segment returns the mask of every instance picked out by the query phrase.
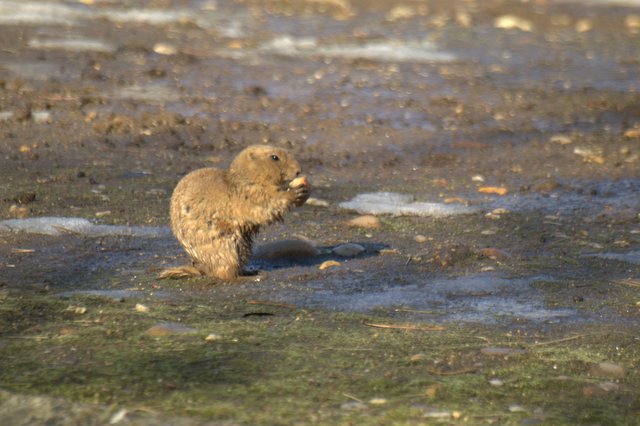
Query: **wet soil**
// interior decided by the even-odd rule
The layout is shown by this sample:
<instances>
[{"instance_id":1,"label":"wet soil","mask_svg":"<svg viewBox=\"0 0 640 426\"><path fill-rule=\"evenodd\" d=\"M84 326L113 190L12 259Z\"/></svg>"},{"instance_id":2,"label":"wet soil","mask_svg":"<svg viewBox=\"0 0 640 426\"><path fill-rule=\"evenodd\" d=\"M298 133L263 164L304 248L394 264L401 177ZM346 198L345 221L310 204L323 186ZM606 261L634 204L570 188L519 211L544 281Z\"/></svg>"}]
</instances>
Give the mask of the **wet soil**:
<instances>
[{"instance_id":1,"label":"wet soil","mask_svg":"<svg viewBox=\"0 0 640 426\"><path fill-rule=\"evenodd\" d=\"M96 425L104 422L105 406L138 407L118 421L157 422L157 416L181 417L185 422L366 424L427 422L439 412L454 424L631 424L640 407L632 397L640 385L637 374L640 270L640 84L637 51L640 34L640 10L633 2L453 1L268 1L118 2L0 2L0 219L51 217L90 218L95 224L165 230L147 236L72 233L0 232L0 351L6 358L0 409L13 415L30 406L26 394L64 398L64 411L80 400ZM328 203L294 209L283 222L262 230L258 244L298 237L314 241L322 255L302 260L253 260L251 266L260 273L231 284L209 280L157 281L157 271L188 259L168 232L168 199L179 178L196 167L225 166L242 147L268 142L292 150L312 183L312 196ZM410 194L418 201L471 207L474 213L445 217L380 215L382 227L367 230L346 225L357 213L339 206L359 194L386 191ZM158 321L186 322L201 334L153 340L144 332ZM590 365L604 361L622 364L629 372L611 388L588 373ZM435 336L398 329L373 331L362 323L437 324L447 328ZM525 355L507 360L485 360L477 350L492 345L524 347ZM330 248L349 242L361 244L366 252L352 259L333 255ZM412 354L428 351L429 366L408 362ZM204 338L214 328L223 338L206 347ZM499 388L487 382L500 374L507 383ZM137 303L151 307L151 316L134 310ZM325 260L339 260L338 267L319 269ZM482 192L490 188L506 191L505 195ZM199 377L204 371L216 371L209 380ZM536 341L553 342L541 351ZM147 421L135 416L153 410Z\"/></svg>"}]
</instances>

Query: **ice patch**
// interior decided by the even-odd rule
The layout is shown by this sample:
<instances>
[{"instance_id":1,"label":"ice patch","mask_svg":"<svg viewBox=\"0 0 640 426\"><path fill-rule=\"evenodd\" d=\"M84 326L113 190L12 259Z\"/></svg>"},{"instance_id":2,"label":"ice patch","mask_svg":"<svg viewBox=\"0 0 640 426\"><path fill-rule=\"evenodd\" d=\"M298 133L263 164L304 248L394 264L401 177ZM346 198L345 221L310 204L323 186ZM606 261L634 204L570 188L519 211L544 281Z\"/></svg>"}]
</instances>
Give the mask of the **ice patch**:
<instances>
[{"instance_id":1,"label":"ice patch","mask_svg":"<svg viewBox=\"0 0 640 426\"><path fill-rule=\"evenodd\" d=\"M169 236L171 233L168 228L156 227L139 227L108 225L97 225L84 218L54 217L39 217L37 218L15 219L0 221L0 234L13 233L24 233L55 236L59 236L67 234L72 234L90 237L117 236L144 237L152 238Z\"/></svg>"},{"instance_id":2,"label":"ice patch","mask_svg":"<svg viewBox=\"0 0 640 426\"><path fill-rule=\"evenodd\" d=\"M110 290L94 289L92 290L77 290L59 293L57 297L64 298L68 298L76 296L97 296L112 299L117 301L125 299L142 299L151 296L158 298L165 299L169 298L169 293L164 291L150 293L146 291L125 289L121 290Z\"/></svg>"},{"instance_id":3,"label":"ice patch","mask_svg":"<svg viewBox=\"0 0 640 426\"><path fill-rule=\"evenodd\" d=\"M46 81L52 79L74 79L80 77L81 72L80 68L66 67L58 63L51 63L40 61L29 61L25 62L7 62L0 64L0 68L3 68L16 75L22 78L41 81Z\"/></svg>"},{"instance_id":4,"label":"ice patch","mask_svg":"<svg viewBox=\"0 0 640 426\"><path fill-rule=\"evenodd\" d=\"M143 8L120 9L110 8L96 8L84 5L70 5L57 3L5 0L0 2L0 24L9 25L77 25L81 20L96 19L104 19L119 23L144 23L152 25L161 25L173 23L192 22L207 28L217 24L211 15L207 13L202 14L189 9L173 9L165 8L161 9ZM237 31L237 24L233 24L233 31Z\"/></svg>"},{"instance_id":5,"label":"ice patch","mask_svg":"<svg viewBox=\"0 0 640 426\"><path fill-rule=\"evenodd\" d=\"M408 194L404 194L388 192L381 192L377 193L368 193L360 194L349 201L340 203L339 206L346 209L355 210L362 214L390 214L400 216L405 215L439 217L444 217L463 214L470 214L478 211L477 208L456 204L431 203L427 202L413 202L413 196Z\"/></svg>"},{"instance_id":6,"label":"ice patch","mask_svg":"<svg viewBox=\"0 0 640 426\"><path fill-rule=\"evenodd\" d=\"M5 0L0 3L0 24L9 25L7 24L20 25L26 24L59 25L74 25L78 20L86 17L87 11L83 8L58 3L28 2Z\"/></svg>"},{"instance_id":7,"label":"ice patch","mask_svg":"<svg viewBox=\"0 0 640 426\"><path fill-rule=\"evenodd\" d=\"M31 39L28 43L28 47L35 49L65 50L78 52L89 51L111 53L116 50L115 46L107 43L100 40L83 38L69 38L65 39Z\"/></svg>"},{"instance_id":8,"label":"ice patch","mask_svg":"<svg viewBox=\"0 0 640 426\"><path fill-rule=\"evenodd\" d=\"M510 279L492 275L472 275L451 279L443 279L417 284L398 286L389 286L377 291L372 289L364 291L360 289L353 293L345 293L338 291L321 291L312 295L306 294L304 304L343 311L367 312L375 309L400 307L418 310L427 310L438 316L446 315L447 320L495 323L499 316L510 316L527 320L542 321L557 319L572 315L575 311L568 309L550 309L544 305L541 292L535 290L532 284L543 281L548 281L549 277L537 276Z\"/></svg>"},{"instance_id":9,"label":"ice patch","mask_svg":"<svg viewBox=\"0 0 640 426\"><path fill-rule=\"evenodd\" d=\"M609 260L614 260L634 264L640 265L640 250L632 251L624 253L603 253L588 255L592 257L596 257Z\"/></svg>"},{"instance_id":10,"label":"ice patch","mask_svg":"<svg viewBox=\"0 0 640 426\"><path fill-rule=\"evenodd\" d=\"M434 44L429 41L390 39L359 44L336 44L323 46L313 37L296 38L289 35L282 35L258 47L255 52L247 51L227 51L221 53L236 57L245 57L251 54L266 54L293 57L309 58L320 57L357 60L362 59L384 62L420 62L424 63L443 62L449 62L455 60L456 56L448 52L440 51Z\"/></svg>"},{"instance_id":11,"label":"ice patch","mask_svg":"<svg viewBox=\"0 0 640 426\"><path fill-rule=\"evenodd\" d=\"M153 25L160 25L178 22L193 22L197 21L196 16L192 11L179 9L136 9L120 10L110 9L98 14L111 21L122 23L147 23Z\"/></svg>"},{"instance_id":12,"label":"ice patch","mask_svg":"<svg viewBox=\"0 0 640 426\"><path fill-rule=\"evenodd\" d=\"M559 0L558 2L570 3L574 3L579 2L583 4L585 3L589 4L602 5L628 6L631 7L640 7L640 0Z\"/></svg>"},{"instance_id":13,"label":"ice patch","mask_svg":"<svg viewBox=\"0 0 640 426\"><path fill-rule=\"evenodd\" d=\"M172 88L158 85L149 85L147 86L133 85L118 89L111 94L111 98L120 99L135 100L139 101L160 103L169 102L177 102L181 100L180 94Z\"/></svg>"}]
</instances>

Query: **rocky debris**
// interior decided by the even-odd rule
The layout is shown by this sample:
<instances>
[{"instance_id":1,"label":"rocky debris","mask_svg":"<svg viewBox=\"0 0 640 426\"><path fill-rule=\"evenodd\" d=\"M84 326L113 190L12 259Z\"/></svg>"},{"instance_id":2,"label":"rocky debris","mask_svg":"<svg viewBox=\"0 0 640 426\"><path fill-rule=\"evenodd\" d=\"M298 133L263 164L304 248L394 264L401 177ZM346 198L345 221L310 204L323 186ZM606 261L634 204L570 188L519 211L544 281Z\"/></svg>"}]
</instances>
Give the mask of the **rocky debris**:
<instances>
[{"instance_id":1,"label":"rocky debris","mask_svg":"<svg viewBox=\"0 0 640 426\"><path fill-rule=\"evenodd\" d=\"M364 228L380 228L381 224L380 220L376 216L372 215L363 215L354 218L348 221L346 225Z\"/></svg>"}]
</instances>

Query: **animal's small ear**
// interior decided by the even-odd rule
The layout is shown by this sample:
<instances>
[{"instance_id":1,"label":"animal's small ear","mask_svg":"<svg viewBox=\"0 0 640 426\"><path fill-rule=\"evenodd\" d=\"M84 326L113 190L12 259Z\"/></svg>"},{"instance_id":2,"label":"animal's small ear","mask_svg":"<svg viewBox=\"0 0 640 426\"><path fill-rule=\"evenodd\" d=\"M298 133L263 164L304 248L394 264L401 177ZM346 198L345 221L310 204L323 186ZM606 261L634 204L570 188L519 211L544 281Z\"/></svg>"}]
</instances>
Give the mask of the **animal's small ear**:
<instances>
[{"instance_id":1,"label":"animal's small ear","mask_svg":"<svg viewBox=\"0 0 640 426\"><path fill-rule=\"evenodd\" d=\"M251 160L255 159L255 154L252 150L250 153L249 151L249 155L250 159L253 159Z\"/></svg>"}]
</instances>

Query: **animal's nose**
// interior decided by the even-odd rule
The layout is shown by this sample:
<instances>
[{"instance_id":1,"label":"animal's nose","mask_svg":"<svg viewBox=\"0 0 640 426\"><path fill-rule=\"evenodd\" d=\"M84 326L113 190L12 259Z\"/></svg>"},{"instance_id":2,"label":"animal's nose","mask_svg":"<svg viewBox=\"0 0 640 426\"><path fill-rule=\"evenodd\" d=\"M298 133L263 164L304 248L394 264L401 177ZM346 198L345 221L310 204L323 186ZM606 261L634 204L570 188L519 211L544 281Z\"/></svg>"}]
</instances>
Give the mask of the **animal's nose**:
<instances>
[{"instance_id":1,"label":"animal's nose","mask_svg":"<svg viewBox=\"0 0 640 426\"><path fill-rule=\"evenodd\" d=\"M296 177L300 175L301 173L301 172L299 169L296 173Z\"/></svg>"}]
</instances>

